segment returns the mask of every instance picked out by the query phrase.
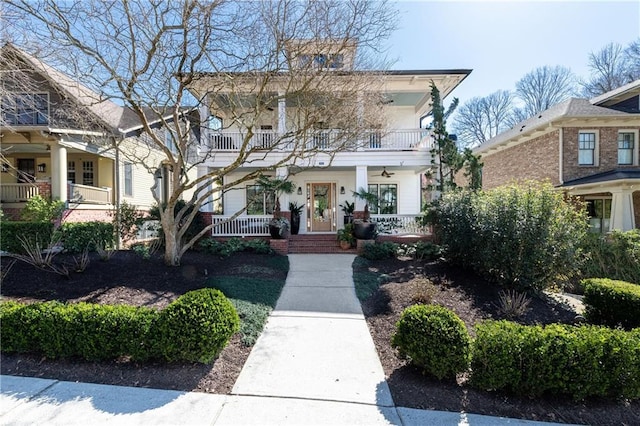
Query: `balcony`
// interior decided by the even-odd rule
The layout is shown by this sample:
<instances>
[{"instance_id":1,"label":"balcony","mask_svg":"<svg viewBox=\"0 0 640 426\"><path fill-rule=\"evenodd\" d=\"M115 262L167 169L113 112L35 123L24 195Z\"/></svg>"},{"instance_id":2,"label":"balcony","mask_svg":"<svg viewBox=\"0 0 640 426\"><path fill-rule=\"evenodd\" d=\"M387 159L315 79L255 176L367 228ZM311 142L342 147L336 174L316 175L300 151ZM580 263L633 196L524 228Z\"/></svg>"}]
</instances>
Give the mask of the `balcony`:
<instances>
[{"instance_id":1,"label":"balcony","mask_svg":"<svg viewBox=\"0 0 640 426\"><path fill-rule=\"evenodd\" d=\"M430 150L433 144L433 139L429 130L421 129L401 129L383 132L377 131L371 131L362 138L346 145L352 146L354 151L401 151ZM244 150L264 150L291 151L295 146L293 142L283 139L279 139L277 132L269 131L261 131L254 134L248 142ZM335 129L313 131L305 140L305 148L309 150L314 149L321 150L332 150L345 144L343 131ZM209 149L213 151L238 151L243 147L245 133L228 131L211 133L209 140Z\"/></svg>"}]
</instances>

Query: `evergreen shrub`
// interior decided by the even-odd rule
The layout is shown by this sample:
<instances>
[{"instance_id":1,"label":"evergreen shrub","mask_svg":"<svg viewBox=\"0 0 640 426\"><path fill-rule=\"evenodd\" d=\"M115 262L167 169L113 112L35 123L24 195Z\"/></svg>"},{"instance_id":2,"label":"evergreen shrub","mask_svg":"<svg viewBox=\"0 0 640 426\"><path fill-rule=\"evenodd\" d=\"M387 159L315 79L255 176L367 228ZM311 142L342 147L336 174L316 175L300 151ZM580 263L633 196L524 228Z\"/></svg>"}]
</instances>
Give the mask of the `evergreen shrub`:
<instances>
[{"instance_id":1,"label":"evergreen shrub","mask_svg":"<svg viewBox=\"0 0 640 426\"><path fill-rule=\"evenodd\" d=\"M24 222L4 221L0 221L0 249L11 253L26 254L26 253L19 238L25 239L35 245L36 241L42 248L47 247L51 241L54 227L53 223L49 222Z\"/></svg>"},{"instance_id":2,"label":"evergreen shrub","mask_svg":"<svg viewBox=\"0 0 640 426\"><path fill-rule=\"evenodd\" d=\"M614 327L622 327L626 329L640 327L640 285L616 280L592 278L593 279L586 279L581 282L584 288L584 297L583 302L585 306L585 316L589 322Z\"/></svg>"}]
</instances>

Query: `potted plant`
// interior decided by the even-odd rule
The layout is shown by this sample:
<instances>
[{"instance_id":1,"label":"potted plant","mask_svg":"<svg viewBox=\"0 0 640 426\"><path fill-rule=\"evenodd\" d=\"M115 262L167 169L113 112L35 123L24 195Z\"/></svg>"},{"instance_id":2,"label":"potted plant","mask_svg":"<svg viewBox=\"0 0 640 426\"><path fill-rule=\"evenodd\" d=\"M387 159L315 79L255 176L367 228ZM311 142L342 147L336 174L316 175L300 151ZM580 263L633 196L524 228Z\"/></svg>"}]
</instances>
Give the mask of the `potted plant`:
<instances>
[{"instance_id":1,"label":"potted plant","mask_svg":"<svg viewBox=\"0 0 640 426\"><path fill-rule=\"evenodd\" d=\"M289 209L291 213L291 235L297 235L299 231L300 223L301 212L305 205L300 205L296 202L289 202Z\"/></svg>"},{"instance_id":2,"label":"potted plant","mask_svg":"<svg viewBox=\"0 0 640 426\"><path fill-rule=\"evenodd\" d=\"M345 201L344 205L342 204L338 205L341 207L342 211L344 214L344 226L353 222L353 216L355 209L355 202L353 202Z\"/></svg>"},{"instance_id":3,"label":"potted plant","mask_svg":"<svg viewBox=\"0 0 640 426\"><path fill-rule=\"evenodd\" d=\"M362 219L354 220L354 234L357 239L363 239L367 240L374 239L377 224L370 221L369 205L377 206L378 202L377 194L368 191L363 188L361 188L357 191L352 192L354 196L365 201L365 205Z\"/></svg>"},{"instance_id":4,"label":"potted plant","mask_svg":"<svg viewBox=\"0 0 640 426\"><path fill-rule=\"evenodd\" d=\"M294 183L285 179L277 178L272 178L262 175L257 178L257 183L266 191L274 192L275 196L275 205L272 219L268 222L269 231L272 238L277 239L286 238L287 233L290 229L290 223L288 219L282 216L281 211L279 197L281 194L286 193L291 194L294 190Z\"/></svg>"},{"instance_id":5,"label":"potted plant","mask_svg":"<svg viewBox=\"0 0 640 426\"><path fill-rule=\"evenodd\" d=\"M344 228L337 231L337 240L339 243L340 247L344 250L351 248L356 242L356 238L354 237L353 228L353 223L349 223L344 226Z\"/></svg>"}]
</instances>

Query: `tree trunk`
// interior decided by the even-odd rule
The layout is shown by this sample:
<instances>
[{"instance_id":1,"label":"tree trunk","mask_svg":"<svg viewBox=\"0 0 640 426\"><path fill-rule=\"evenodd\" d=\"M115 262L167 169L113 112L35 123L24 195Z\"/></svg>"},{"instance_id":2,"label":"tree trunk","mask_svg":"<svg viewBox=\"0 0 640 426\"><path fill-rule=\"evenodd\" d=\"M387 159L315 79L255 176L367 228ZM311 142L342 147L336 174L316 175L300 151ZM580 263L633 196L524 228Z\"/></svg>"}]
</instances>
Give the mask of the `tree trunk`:
<instances>
[{"instance_id":1,"label":"tree trunk","mask_svg":"<svg viewBox=\"0 0 640 426\"><path fill-rule=\"evenodd\" d=\"M164 261L167 266L179 266L180 262L180 254L181 245L177 237L177 224L173 216L173 208L167 208L167 214L171 217L165 217L162 221L162 229L164 233L164 246L165 244Z\"/></svg>"}]
</instances>

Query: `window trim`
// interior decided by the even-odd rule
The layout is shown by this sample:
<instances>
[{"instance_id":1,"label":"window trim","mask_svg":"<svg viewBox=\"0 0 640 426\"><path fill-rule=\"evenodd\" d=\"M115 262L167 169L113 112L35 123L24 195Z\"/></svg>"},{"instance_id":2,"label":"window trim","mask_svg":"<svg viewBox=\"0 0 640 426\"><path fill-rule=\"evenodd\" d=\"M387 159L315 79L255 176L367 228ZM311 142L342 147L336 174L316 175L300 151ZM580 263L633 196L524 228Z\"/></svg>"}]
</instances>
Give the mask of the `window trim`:
<instances>
[{"instance_id":1,"label":"window trim","mask_svg":"<svg viewBox=\"0 0 640 426\"><path fill-rule=\"evenodd\" d=\"M577 146L577 153L578 159L577 163L579 167L595 167L599 166L599 130L595 129L582 129L578 131ZM594 141L593 158L593 163L590 164L580 163L580 134L595 134Z\"/></svg>"},{"instance_id":2,"label":"window trim","mask_svg":"<svg viewBox=\"0 0 640 426\"><path fill-rule=\"evenodd\" d=\"M637 166L639 163L639 147L640 143L639 138L639 133L640 133L638 129L618 129L618 137L616 140L616 147L617 147L616 151L617 155L617 164L623 166ZM619 163L619 153L620 149L618 143L619 145L619 136L624 133L629 133L634 135L633 145L632 150L632 163Z\"/></svg>"},{"instance_id":3,"label":"window trim","mask_svg":"<svg viewBox=\"0 0 640 426\"><path fill-rule=\"evenodd\" d=\"M46 126L50 124L50 94L47 92L10 92L0 98L0 104L2 104L2 120L9 126ZM20 119L13 123L9 123L9 120L6 119L6 114L11 113L14 118L20 117L21 115L17 109L17 101L19 97L25 98L29 96L33 98L29 102L33 105L30 112L32 120L27 123L19 123ZM36 95L44 98L45 104L45 109L42 111L36 109L35 100ZM42 123L39 119L40 116L43 116ZM4 103L8 104L8 108ZM13 103L13 109L11 106Z\"/></svg>"},{"instance_id":4,"label":"window trim","mask_svg":"<svg viewBox=\"0 0 640 426\"><path fill-rule=\"evenodd\" d=\"M123 187L124 185L123 192L124 196L133 197L133 163L129 162L124 162L123 167Z\"/></svg>"}]
</instances>

